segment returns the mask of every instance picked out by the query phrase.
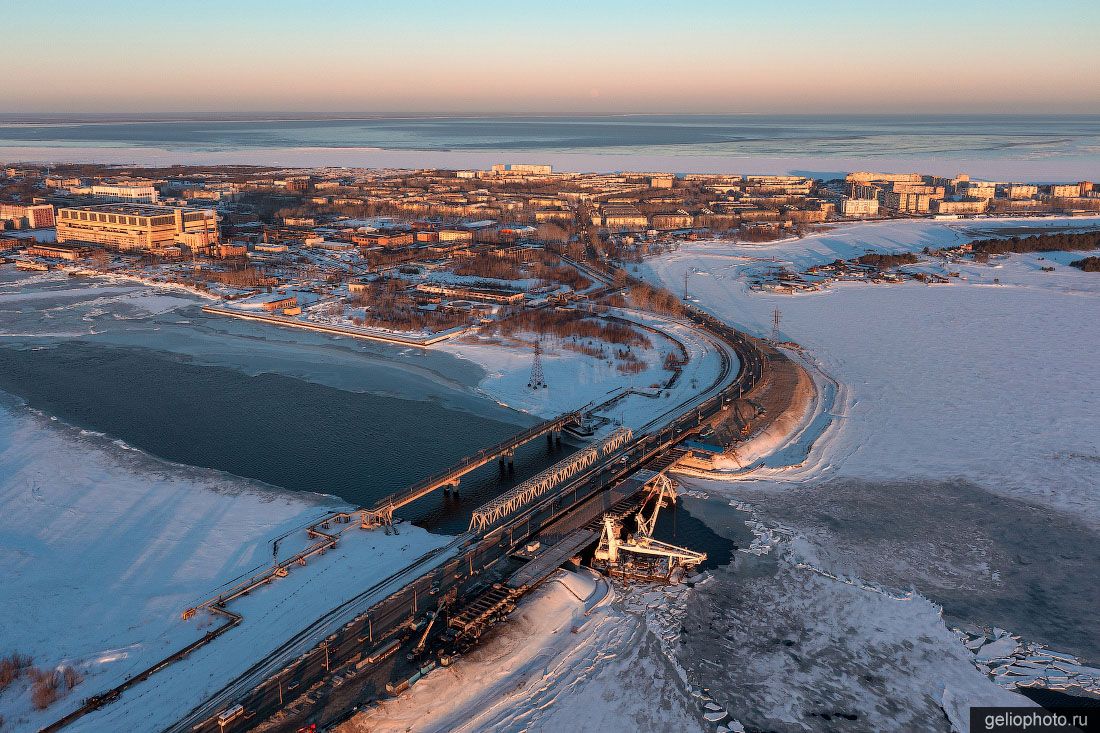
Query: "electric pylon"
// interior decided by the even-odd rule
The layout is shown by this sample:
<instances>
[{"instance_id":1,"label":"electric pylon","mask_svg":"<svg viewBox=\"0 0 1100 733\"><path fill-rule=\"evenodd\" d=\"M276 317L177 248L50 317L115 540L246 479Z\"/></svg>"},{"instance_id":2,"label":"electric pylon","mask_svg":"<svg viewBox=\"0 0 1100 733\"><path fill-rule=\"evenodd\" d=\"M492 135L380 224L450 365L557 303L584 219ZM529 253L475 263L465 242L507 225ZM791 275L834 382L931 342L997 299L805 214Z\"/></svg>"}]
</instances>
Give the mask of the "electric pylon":
<instances>
[{"instance_id":1,"label":"electric pylon","mask_svg":"<svg viewBox=\"0 0 1100 733\"><path fill-rule=\"evenodd\" d=\"M544 378L541 357L541 336L535 342L532 368L528 388L534 390L547 387Z\"/></svg>"}]
</instances>

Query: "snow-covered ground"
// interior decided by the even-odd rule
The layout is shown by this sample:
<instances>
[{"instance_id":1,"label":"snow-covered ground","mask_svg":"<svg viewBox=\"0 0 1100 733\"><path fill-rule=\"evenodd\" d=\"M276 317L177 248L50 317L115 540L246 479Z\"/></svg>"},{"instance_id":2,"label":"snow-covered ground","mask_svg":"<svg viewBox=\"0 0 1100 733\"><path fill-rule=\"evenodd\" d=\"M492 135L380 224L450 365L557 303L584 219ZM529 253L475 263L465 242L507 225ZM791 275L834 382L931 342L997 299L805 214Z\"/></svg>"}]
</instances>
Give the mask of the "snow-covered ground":
<instances>
[{"instance_id":1,"label":"snow-covered ground","mask_svg":"<svg viewBox=\"0 0 1100 733\"><path fill-rule=\"evenodd\" d=\"M486 641L450 667L434 671L402 695L356 717L340 728L341 733L457 731L475 732L603 730L674 731L706 731L700 704L687 693L685 684L673 667L659 632L647 620L647 605L668 609L676 603L674 595L636 593L608 587L606 580L593 581L591 575L561 571L523 601L506 624L500 625Z\"/></svg>"},{"instance_id":2,"label":"snow-covered ground","mask_svg":"<svg viewBox=\"0 0 1100 733\"><path fill-rule=\"evenodd\" d=\"M28 653L44 669L63 664L77 667L87 678L71 694L45 712L34 712L24 680L0 693L0 715L18 729L38 728L78 705L80 698L106 689L206 633L213 621L204 614L184 622L180 613L234 580L270 565L273 541L278 538L280 558L305 547L304 524L342 502L325 497L287 492L206 470L167 464L101 436L66 427L11 405L0 407L0 563L5 569L0 604L0 651ZM82 720L73 729L151 730L180 716L314 618L450 538L407 527L399 536L349 531L339 548L233 605L246 619L237 629L124 695L118 702Z\"/></svg>"},{"instance_id":3,"label":"snow-covered ground","mask_svg":"<svg viewBox=\"0 0 1100 733\"><path fill-rule=\"evenodd\" d=\"M555 340L547 340L541 357L547 388L533 391L529 386L533 356L531 349L501 346L495 339L472 338L442 344L438 348L480 364L488 372L479 385L480 390L501 404L544 417L550 417L588 405L599 404L626 391L635 391L598 414L612 422L637 429L691 398L708 387L720 376L721 362L716 346L689 325L672 319L630 310L618 310L616 314L659 332L645 331L653 346L641 353L647 369L636 374L622 374L613 361L597 359L565 348ZM681 355L680 344L689 357L680 377L671 388L660 390L673 374L662 365L667 354Z\"/></svg>"},{"instance_id":4,"label":"snow-covered ground","mask_svg":"<svg viewBox=\"0 0 1100 733\"><path fill-rule=\"evenodd\" d=\"M787 482L835 475L881 480L903 477L967 478L997 493L1052 506L1100 528L1100 421L1100 398L1094 388L1094 353L1100 341L1100 278L1067 265L1082 253L1048 253L1010 256L987 265L966 264L956 267L968 280L947 285L839 283L821 292L788 296L749 292L744 275L785 262L800 268L875 251L916 251L964 242L979 223L916 220L846 226L779 245L732 245L721 241L691 245L646 263L650 276L673 285L690 269L689 290L699 305L753 333L769 336L773 310L781 310L781 338L795 341L842 386L833 409L835 420L800 471L785 471L775 479ZM1100 227L1098 220L1027 220L1026 226ZM982 231L1019 224L981 223ZM1041 272L1041 265L1055 264L1056 272Z\"/></svg>"}]
</instances>

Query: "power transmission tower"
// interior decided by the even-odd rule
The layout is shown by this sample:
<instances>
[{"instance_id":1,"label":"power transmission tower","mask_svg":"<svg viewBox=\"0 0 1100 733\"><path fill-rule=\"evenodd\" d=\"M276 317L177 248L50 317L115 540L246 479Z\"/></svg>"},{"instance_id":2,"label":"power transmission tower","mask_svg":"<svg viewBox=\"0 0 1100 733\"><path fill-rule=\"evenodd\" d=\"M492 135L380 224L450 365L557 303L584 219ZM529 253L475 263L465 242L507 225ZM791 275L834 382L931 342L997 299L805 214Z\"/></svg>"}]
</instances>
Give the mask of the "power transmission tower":
<instances>
[{"instance_id":1,"label":"power transmission tower","mask_svg":"<svg viewBox=\"0 0 1100 733\"><path fill-rule=\"evenodd\" d=\"M688 280L691 273L691 269L690 268L684 272L683 298L685 302L688 298Z\"/></svg>"},{"instance_id":2,"label":"power transmission tower","mask_svg":"<svg viewBox=\"0 0 1100 733\"><path fill-rule=\"evenodd\" d=\"M773 312L772 325L772 342L778 344L780 341L780 334L781 312L778 308L775 308Z\"/></svg>"},{"instance_id":3,"label":"power transmission tower","mask_svg":"<svg viewBox=\"0 0 1100 733\"><path fill-rule=\"evenodd\" d=\"M541 337L538 337L534 345L534 352L532 368L528 388L535 390L548 387L544 379L541 357Z\"/></svg>"}]
</instances>

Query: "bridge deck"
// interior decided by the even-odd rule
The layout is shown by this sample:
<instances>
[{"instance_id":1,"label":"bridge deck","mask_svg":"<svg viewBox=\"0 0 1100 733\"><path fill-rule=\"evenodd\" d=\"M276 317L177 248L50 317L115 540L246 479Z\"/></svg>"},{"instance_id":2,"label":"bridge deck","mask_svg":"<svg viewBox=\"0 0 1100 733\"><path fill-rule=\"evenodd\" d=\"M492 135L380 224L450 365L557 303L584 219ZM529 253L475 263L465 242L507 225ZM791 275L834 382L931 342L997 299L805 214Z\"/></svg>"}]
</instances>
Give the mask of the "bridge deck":
<instances>
[{"instance_id":1,"label":"bridge deck","mask_svg":"<svg viewBox=\"0 0 1100 733\"><path fill-rule=\"evenodd\" d=\"M598 534L590 529L581 529L573 532L552 546L545 548L534 558L524 565L504 582L507 587L518 589L532 587L546 578L586 546L596 541Z\"/></svg>"},{"instance_id":2,"label":"bridge deck","mask_svg":"<svg viewBox=\"0 0 1100 733\"><path fill-rule=\"evenodd\" d=\"M535 425L493 446L476 452L448 468L429 476L414 484L384 498L377 505L380 509L385 508L396 510L444 486L456 483L462 476L506 455L523 445L550 432L562 429L565 425L579 421L580 412L570 412Z\"/></svg>"}]
</instances>

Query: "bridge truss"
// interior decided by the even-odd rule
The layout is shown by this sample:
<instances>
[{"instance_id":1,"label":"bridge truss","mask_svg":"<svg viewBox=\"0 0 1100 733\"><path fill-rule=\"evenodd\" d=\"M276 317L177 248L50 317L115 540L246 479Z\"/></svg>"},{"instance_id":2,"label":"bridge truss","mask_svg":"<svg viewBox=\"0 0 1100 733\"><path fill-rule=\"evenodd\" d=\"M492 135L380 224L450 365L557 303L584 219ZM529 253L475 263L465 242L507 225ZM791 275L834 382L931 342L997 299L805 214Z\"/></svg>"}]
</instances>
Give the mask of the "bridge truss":
<instances>
[{"instance_id":1,"label":"bridge truss","mask_svg":"<svg viewBox=\"0 0 1100 733\"><path fill-rule=\"evenodd\" d=\"M598 444L578 452L515 487L479 508L472 514L469 528L471 532L483 532L496 523L512 514L570 478L593 465L601 458L605 458L624 446L633 438L632 430L624 427L616 430Z\"/></svg>"}]
</instances>

